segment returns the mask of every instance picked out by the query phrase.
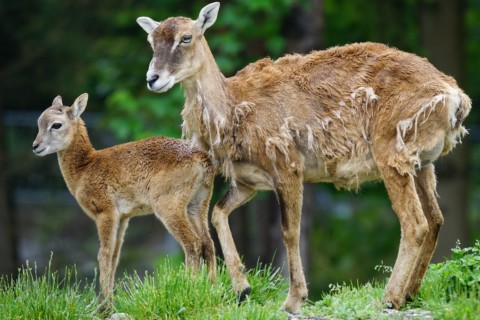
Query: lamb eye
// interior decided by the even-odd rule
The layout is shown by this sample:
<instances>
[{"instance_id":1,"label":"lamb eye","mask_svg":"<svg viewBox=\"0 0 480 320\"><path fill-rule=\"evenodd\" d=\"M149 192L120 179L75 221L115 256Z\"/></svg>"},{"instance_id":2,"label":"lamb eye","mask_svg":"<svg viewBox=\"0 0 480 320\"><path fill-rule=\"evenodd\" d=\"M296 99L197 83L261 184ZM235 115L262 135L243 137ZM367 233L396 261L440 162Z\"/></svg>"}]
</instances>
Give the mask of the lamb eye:
<instances>
[{"instance_id":1,"label":"lamb eye","mask_svg":"<svg viewBox=\"0 0 480 320\"><path fill-rule=\"evenodd\" d=\"M192 39L192 35L186 35L182 37L181 42L182 43L190 43Z\"/></svg>"},{"instance_id":2,"label":"lamb eye","mask_svg":"<svg viewBox=\"0 0 480 320\"><path fill-rule=\"evenodd\" d=\"M50 127L53 129L60 129L62 126L62 124L60 123L55 123Z\"/></svg>"}]
</instances>

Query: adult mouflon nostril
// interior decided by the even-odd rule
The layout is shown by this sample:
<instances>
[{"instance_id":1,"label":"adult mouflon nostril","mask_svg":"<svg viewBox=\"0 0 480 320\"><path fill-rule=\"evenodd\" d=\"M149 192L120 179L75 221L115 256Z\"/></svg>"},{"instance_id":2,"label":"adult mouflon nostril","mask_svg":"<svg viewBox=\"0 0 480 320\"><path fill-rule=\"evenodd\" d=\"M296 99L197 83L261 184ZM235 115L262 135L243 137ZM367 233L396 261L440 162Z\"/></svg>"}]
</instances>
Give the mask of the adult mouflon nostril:
<instances>
[{"instance_id":1,"label":"adult mouflon nostril","mask_svg":"<svg viewBox=\"0 0 480 320\"><path fill-rule=\"evenodd\" d=\"M39 146L39 144L33 144L32 149L33 147L33 151L35 151Z\"/></svg>"},{"instance_id":2,"label":"adult mouflon nostril","mask_svg":"<svg viewBox=\"0 0 480 320\"><path fill-rule=\"evenodd\" d=\"M159 77L160 76L156 75L151 76L153 77L147 78L147 82L150 87L156 82L156 79L157 81Z\"/></svg>"}]
</instances>

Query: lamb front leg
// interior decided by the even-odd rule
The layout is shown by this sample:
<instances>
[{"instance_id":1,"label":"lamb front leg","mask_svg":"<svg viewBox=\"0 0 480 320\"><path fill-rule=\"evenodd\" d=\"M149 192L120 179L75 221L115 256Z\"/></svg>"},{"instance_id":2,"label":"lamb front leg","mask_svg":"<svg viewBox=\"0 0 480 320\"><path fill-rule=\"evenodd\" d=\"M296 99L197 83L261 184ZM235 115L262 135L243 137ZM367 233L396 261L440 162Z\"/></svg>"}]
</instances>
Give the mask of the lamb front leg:
<instances>
[{"instance_id":1,"label":"lamb front leg","mask_svg":"<svg viewBox=\"0 0 480 320\"><path fill-rule=\"evenodd\" d=\"M99 313L110 313L112 306L113 283L114 283L115 272L113 269L113 261L116 239L118 231L119 222L112 212L101 212L96 219L96 224L100 242L100 246L97 259L98 259L100 276L100 295L99 300L100 306Z\"/></svg>"}]
</instances>

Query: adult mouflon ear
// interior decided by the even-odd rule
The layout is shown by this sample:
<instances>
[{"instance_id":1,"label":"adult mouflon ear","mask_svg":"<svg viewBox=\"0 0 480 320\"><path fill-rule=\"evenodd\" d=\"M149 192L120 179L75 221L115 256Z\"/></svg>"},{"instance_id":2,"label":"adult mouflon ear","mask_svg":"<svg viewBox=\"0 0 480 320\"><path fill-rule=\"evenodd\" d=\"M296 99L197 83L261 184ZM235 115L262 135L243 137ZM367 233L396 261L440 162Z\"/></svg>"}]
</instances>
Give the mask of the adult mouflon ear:
<instances>
[{"instance_id":1,"label":"adult mouflon ear","mask_svg":"<svg viewBox=\"0 0 480 320\"><path fill-rule=\"evenodd\" d=\"M217 18L218 12L220 7L220 3L219 2L216 2L209 4L203 8L200 12L198 17L195 23L195 25L199 33L199 34L203 35L206 29L213 25L215 22Z\"/></svg>"},{"instance_id":2,"label":"adult mouflon ear","mask_svg":"<svg viewBox=\"0 0 480 320\"><path fill-rule=\"evenodd\" d=\"M63 106L62 97L59 95L55 97L52 103L52 106L57 107L61 107Z\"/></svg>"},{"instance_id":3,"label":"adult mouflon ear","mask_svg":"<svg viewBox=\"0 0 480 320\"><path fill-rule=\"evenodd\" d=\"M72 112L72 117L74 118L78 118L84 111L87 105L88 99L88 95L87 93L83 93L75 100L71 108Z\"/></svg>"},{"instance_id":4,"label":"adult mouflon ear","mask_svg":"<svg viewBox=\"0 0 480 320\"><path fill-rule=\"evenodd\" d=\"M160 22L155 21L152 19L151 18L142 16L143 17L138 17L136 20L139 25L148 33L146 34L149 34L154 30L157 28L160 23Z\"/></svg>"}]
</instances>

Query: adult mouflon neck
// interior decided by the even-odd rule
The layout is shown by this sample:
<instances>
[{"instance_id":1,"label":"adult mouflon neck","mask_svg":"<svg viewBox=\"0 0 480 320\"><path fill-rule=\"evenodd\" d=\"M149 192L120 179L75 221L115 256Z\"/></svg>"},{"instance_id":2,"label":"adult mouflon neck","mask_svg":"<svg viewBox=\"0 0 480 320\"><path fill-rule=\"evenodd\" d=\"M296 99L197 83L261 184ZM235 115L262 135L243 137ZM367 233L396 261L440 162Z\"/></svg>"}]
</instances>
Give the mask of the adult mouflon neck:
<instances>
[{"instance_id":1,"label":"adult mouflon neck","mask_svg":"<svg viewBox=\"0 0 480 320\"><path fill-rule=\"evenodd\" d=\"M232 101L226 79L218 67L205 39L202 39L203 50L203 62L197 71L190 77L182 81L182 85L185 91L185 104L181 114L184 121L182 127L185 138L199 138L208 145L214 145L219 143L221 132L225 126L230 122L231 112L231 107L230 105Z\"/></svg>"}]
</instances>

